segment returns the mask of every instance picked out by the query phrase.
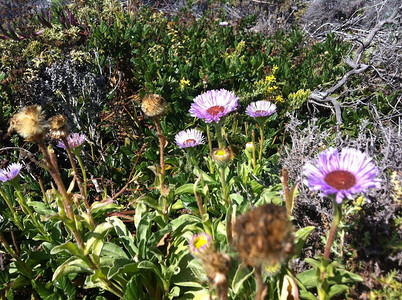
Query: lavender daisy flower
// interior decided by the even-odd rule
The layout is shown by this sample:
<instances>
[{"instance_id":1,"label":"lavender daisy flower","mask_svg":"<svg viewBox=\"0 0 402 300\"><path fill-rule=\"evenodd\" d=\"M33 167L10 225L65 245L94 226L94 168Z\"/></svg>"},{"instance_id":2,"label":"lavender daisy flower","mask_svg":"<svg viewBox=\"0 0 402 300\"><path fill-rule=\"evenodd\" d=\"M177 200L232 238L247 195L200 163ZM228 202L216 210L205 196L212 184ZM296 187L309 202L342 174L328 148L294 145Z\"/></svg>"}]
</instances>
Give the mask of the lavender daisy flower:
<instances>
[{"instance_id":1,"label":"lavender daisy flower","mask_svg":"<svg viewBox=\"0 0 402 300\"><path fill-rule=\"evenodd\" d=\"M252 103L248 106L246 110L246 114L254 118L261 117L266 117L272 114L276 111L276 105L268 101L262 100L261 101L257 101Z\"/></svg>"},{"instance_id":2,"label":"lavender daisy flower","mask_svg":"<svg viewBox=\"0 0 402 300\"><path fill-rule=\"evenodd\" d=\"M181 148L194 147L196 146L204 143L204 137L201 131L194 129L189 129L184 131L180 131L175 137L176 144Z\"/></svg>"},{"instance_id":3,"label":"lavender daisy flower","mask_svg":"<svg viewBox=\"0 0 402 300\"><path fill-rule=\"evenodd\" d=\"M0 181L5 182L9 181L15 178L19 173L22 167L22 165L18 163L12 163L7 167L3 169L0 169Z\"/></svg>"},{"instance_id":4,"label":"lavender daisy flower","mask_svg":"<svg viewBox=\"0 0 402 300\"><path fill-rule=\"evenodd\" d=\"M232 92L223 89L219 90L211 90L204 93L196 97L189 111L192 116L204 119L207 124L213 121L217 123L225 116L232 111L236 110L238 103L239 98Z\"/></svg>"},{"instance_id":5,"label":"lavender daisy flower","mask_svg":"<svg viewBox=\"0 0 402 300\"><path fill-rule=\"evenodd\" d=\"M77 133L73 133L67 136L67 140L69 145L69 148L72 149L76 148L82 145L85 141L85 135L83 134ZM57 146L65 149L65 144L61 141L60 141Z\"/></svg>"},{"instance_id":6,"label":"lavender daisy flower","mask_svg":"<svg viewBox=\"0 0 402 300\"><path fill-rule=\"evenodd\" d=\"M337 148L329 148L319 154L317 159L314 164L307 163L304 168L304 173L307 177L306 184L313 190L317 190L321 191L323 195L336 194L336 203L341 204L344 198L353 199L355 194L362 193L369 188L380 188L380 180L375 178L378 174L378 168L372 163L372 159L357 149L344 148L339 155Z\"/></svg>"},{"instance_id":7,"label":"lavender daisy flower","mask_svg":"<svg viewBox=\"0 0 402 300\"><path fill-rule=\"evenodd\" d=\"M190 251L194 256L203 256L201 255L211 252L208 250L214 250L214 245L213 247L211 236L206 233L201 233L199 234L195 234L190 241L189 245Z\"/></svg>"}]
</instances>

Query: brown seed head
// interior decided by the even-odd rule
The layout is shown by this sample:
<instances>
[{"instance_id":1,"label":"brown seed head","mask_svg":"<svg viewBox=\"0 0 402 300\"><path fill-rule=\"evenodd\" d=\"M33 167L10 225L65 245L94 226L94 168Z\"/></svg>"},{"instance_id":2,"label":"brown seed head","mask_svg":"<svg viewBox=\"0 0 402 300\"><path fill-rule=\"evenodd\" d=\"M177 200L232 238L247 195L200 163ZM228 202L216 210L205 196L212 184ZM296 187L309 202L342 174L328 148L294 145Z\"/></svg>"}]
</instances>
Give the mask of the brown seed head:
<instances>
[{"instance_id":1,"label":"brown seed head","mask_svg":"<svg viewBox=\"0 0 402 300\"><path fill-rule=\"evenodd\" d=\"M69 134L69 131L67 127L67 118L63 115L56 115L49 119L50 130L49 134L51 138L59 140L65 137Z\"/></svg>"},{"instance_id":2,"label":"brown seed head","mask_svg":"<svg viewBox=\"0 0 402 300\"><path fill-rule=\"evenodd\" d=\"M218 299L227 299L228 289L228 278L230 270L230 266L231 260L229 255L222 253L216 252L212 252L211 254L203 257L203 262L204 268L207 274L208 279L210 283L215 286L218 295Z\"/></svg>"},{"instance_id":3,"label":"brown seed head","mask_svg":"<svg viewBox=\"0 0 402 300\"><path fill-rule=\"evenodd\" d=\"M43 140L49 128L49 125L45 119L44 115L40 106L36 105L25 107L18 113L14 115L10 121L10 125L8 131L10 133L15 130L20 135L27 141L31 141L38 142Z\"/></svg>"},{"instance_id":4,"label":"brown seed head","mask_svg":"<svg viewBox=\"0 0 402 300\"><path fill-rule=\"evenodd\" d=\"M145 115L149 117L161 116L164 112L166 107L166 103L165 99L161 96L157 94L148 94L143 98L141 107Z\"/></svg>"},{"instance_id":5,"label":"brown seed head","mask_svg":"<svg viewBox=\"0 0 402 300\"><path fill-rule=\"evenodd\" d=\"M234 243L244 263L251 266L261 266L272 265L284 261L293 253L294 245L293 224L288 220L286 208L272 204L264 205L252 210L245 214L238 217L234 225Z\"/></svg>"}]
</instances>

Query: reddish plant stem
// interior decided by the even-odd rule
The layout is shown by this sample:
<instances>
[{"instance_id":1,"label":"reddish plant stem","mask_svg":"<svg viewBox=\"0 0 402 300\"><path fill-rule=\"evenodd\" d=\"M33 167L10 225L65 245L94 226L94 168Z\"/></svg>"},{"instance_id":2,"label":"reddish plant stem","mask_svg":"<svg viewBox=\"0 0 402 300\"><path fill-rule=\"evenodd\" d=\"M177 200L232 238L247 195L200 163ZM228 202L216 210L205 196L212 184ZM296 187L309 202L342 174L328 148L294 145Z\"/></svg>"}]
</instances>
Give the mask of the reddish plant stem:
<instances>
[{"instance_id":1,"label":"reddish plant stem","mask_svg":"<svg viewBox=\"0 0 402 300\"><path fill-rule=\"evenodd\" d=\"M78 170L75 163L73 156L66 137L62 137L62 140L65 146L71 165L73 169L74 175L77 181L77 184L81 193L88 217L91 227L93 228L95 227L93 217L92 215L90 206L88 202L86 192L83 187L82 182L78 174Z\"/></svg>"}]
</instances>

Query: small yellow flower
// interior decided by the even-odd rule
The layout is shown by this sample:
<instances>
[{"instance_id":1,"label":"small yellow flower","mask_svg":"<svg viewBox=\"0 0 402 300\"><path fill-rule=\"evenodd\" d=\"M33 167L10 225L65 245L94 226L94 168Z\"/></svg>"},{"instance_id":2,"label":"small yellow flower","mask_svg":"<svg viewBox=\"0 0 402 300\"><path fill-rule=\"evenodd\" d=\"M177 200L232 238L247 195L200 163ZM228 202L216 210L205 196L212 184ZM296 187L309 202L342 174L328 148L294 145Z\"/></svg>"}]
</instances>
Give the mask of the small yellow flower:
<instances>
[{"instance_id":1,"label":"small yellow flower","mask_svg":"<svg viewBox=\"0 0 402 300\"><path fill-rule=\"evenodd\" d=\"M283 102L284 102L284 100L282 96L280 95L278 95L275 99L275 101L280 103Z\"/></svg>"},{"instance_id":2,"label":"small yellow flower","mask_svg":"<svg viewBox=\"0 0 402 300\"><path fill-rule=\"evenodd\" d=\"M276 79L274 75L270 75L266 77L266 80L268 84L270 84L276 81Z\"/></svg>"},{"instance_id":3,"label":"small yellow flower","mask_svg":"<svg viewBox=\"0 0 402 300\"><path fill-rule=\"evenodd\" d=\"M184 78L182 78L180 82L180 89L183 91L185 87L190 85L190 82L187 78L187 80Z\"/></svg>"},{"instance_id":4,"label":"small yellow flower","mask_svg":"<svg viewBox=\"0 0 402 300\"><path fill-rule=\"evenodd\" d=\"M273 68L273 73L274 73L278 70L278 66L274 65Z\"/></svg>"}]
</instances>

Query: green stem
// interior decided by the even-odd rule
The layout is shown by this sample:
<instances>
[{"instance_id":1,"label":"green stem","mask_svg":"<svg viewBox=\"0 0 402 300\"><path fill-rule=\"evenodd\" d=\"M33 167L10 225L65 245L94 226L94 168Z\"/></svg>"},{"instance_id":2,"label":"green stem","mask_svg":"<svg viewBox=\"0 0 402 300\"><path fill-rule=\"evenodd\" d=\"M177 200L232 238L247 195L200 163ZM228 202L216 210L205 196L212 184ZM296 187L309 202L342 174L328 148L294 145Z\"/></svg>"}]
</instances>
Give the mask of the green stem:
<instances>
[{"instance_id":1,"label":"green stem","mask_svg":"<svg viewBox=\"0 0 402 300\"><path fill-rule=\"evenodd\" d=\"M17 226L20 230L23 230L24 228L20 221L17 213L14 209L10 199L8 197L2 188L0 186L0 194L6 202L6 203L10 210L13 215L13 218Z\"/></svg>"},{"instance_id":2,"label":"green stem","mask_svg":"<svg viewBox=\"0 0 402 300\"><path fill-rule=\"evenodd\" d=\"M48 233L41 222L37 219L36 215L34 214L32 210L26 202L22 193L21 187L20 187L18 183L12 183L12 184L15 189L17 197L17 200L21 206L24 211L25 212L30 216L31 220L34 225L39 231L42 236L46 239L46 241L50 242L51 240Z\"/></svg>"},{"instance_id":3,"label":"green stem","mask_svg":"<svg viewBox=\"0 0 402 300\"><path fill-rule=\"evenodd\" d=\"M264 124L262 121L260 125L259 123L260 131L260 142L259 157L259 161L261 162L263 150L264 133L265 122Z\"/></svg>"},{"instance_id":4,"label":"green stem","mask_svg":"<svg viewBox=\"0 0 402 300\"><path fill-rule=\"evenodd\" d=\"M80 190L82 189L81 193L83 193L83 200L86 210L89 220L91 226L91 230L95 228L95 226L90 206L87 199L87 176L83 162L79 154L74 151L73 151L81 169L83 178L83 183L81 186ZM71 158L70 160L73 167L74 172L76 172L76 166L74 171L74 168L75 164L73 159ZM76 173L76 177L78 181L80 179L79 178Z\"/></svg>"},{"instance_id":5,"label":"green stem","mask_svg":"<svg viewBox=\"0 0 402 300\"><path fill-rule=\"evenodd\" d=\"M253 129L252 131L252 148L253 164L253 169L257 168L256 167L256 152L255 137L255 133Z\"/></svg>"},{"instance_id":6,"label":"green stem","mask_svg":"<svg viewBox=\"0 0 402 300\"><path fill-rule=\"evenodd\" d=\"M17 261L15 262L21 266L21 268L27 273L23 275L25 275L30 278L31 278L31 268L27 266L27 264L23 261L21 259L10 246L5 238L1 232L0 233L0 242L8 253Z\"/></svg>"},{"instance_id":7,"label":"green stem","mask_svg":"<svg viewBox=\"0 0 402 300\"><path fill-rule=\"evenodd\" d=\"M223 198L226 208L228 208L230 201L229 196L229 192L228 187L226 182L225 173L225 167L220 167L220 176L222 184L222 192Z\"/></svg>"},{"instance_id":8,"label":"green stem","mask_svg":"<svg viewBox=\"0 0 402 300\"><path fill-rule=\"evenodd\" d=\"M207 124L207 134L209 149L210 153L209 160L209 164L211 173L214 174L214 164L212 158L213 151L212 144L211 136L210 131L210 124Z\"/></svg>"},{"instance_id":9,"label":"green stem","mask_svg":"<svg viewBox=\"0 0 402 300\"><path fill-rule=\"evenodd\" d=\"M328 237L326 246L324 254L324 259L325 257L328 261L330 255L331 247L336 235L337 229L338 226L342 217L342 204L338 204L335 200L333 200L334 206L334 216L330 231Z\"/></svg>"},{"instance_id":10,"label":"green stem","mask_svg":"<svg viewBox=\"0 0 402 300\"><path fill-rule=\"evenodd\" d=\"M219 149L224 149L226 146L223 138L222 131L222 127L220 123L215 123L216 135L218 142Z\"/></svg>"}]
</instances>

